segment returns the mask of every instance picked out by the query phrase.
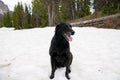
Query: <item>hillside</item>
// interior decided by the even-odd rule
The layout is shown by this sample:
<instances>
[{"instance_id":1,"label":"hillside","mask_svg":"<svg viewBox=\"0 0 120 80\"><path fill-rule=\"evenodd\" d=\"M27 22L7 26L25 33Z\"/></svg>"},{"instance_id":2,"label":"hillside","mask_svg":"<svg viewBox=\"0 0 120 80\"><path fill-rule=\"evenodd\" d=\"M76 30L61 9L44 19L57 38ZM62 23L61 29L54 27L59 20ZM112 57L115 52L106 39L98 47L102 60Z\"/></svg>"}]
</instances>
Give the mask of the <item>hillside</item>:
<instances>
[{"instance_id":1,"label":"hillside","mask_svg":"<svg viewBox=\"0 0 120 80\"><path fill-rule=\"evenodd\" d=\"M4 14L5 13L9 10L8 6L5 4L4 3L2 0L0 0L0 16L1 18Z\"/></svg>"},{"instance_id":2,"label":"hillside","mask_svg":"<svg viewBox=\"0 0 120 80\"><path fill-rule=\"evenodd\" d=\"M71 21L70 21L72 26L86 27L89 26L94 26L98 28L109 28L116 29L120 29L120 13L115 13L117 14L109 15L105 15L99 14L101 15L97 14L99 15L95 14L88 16L78 19Z\"/></svg>"}]
</instances>

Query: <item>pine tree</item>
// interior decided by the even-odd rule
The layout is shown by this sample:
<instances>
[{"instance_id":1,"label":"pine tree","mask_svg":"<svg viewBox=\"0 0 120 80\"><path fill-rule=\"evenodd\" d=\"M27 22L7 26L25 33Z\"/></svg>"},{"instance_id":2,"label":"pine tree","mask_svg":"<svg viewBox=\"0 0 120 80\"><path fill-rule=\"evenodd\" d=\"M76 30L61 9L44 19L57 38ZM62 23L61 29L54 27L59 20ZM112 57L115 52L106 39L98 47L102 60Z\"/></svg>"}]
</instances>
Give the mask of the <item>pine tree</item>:
<instances>
[{"instance_id":1,"label":"pine tree","mask_svg":"<svg viewBox=\"0 0 120 80\"><path fill-rule=\"evenodd\" d=\"M13 14L13 25L15 28L16 29L23 29L24 27L23 22L24 16L23 18L24 12L23 8L22 3L20 5L19 1L17 6L15 6Z\"/></svg>"},{"instance_id":2,"label":"pine tree","mask_svg":"<svg viewBox=\"0 0 120 80\"><path fill-rule=\"evenodd\" d=\"M57 13L57 18L55 18L59 20L57 20L58 22L65 21L73 19L80 18L85 16L90 15L90 6L89 8L90 4L90 0L60 0L59 4L60 3L61 4L57 7L59 7Z\"/></svg>"},{"instance_id":3,"label":"pine tree","mask_svg":"<svg viewBox=\"0 0 120 80\"><path fill-rule=\"evenodd\" d=\"M32 10L33 14L32 16L33 18L33 22L34 26L38 26L42 24L47 24L47 22L49 26L52 26L56 24L57 23L61 22L65 22L65 21L77 18L80 18L85 16L90 15L90 0L33 0L33 4L32 2L33 8L33 12Z\"/></svg>"},{"instance_id":4,"label":"pine tree","mask_svg":"<svg viewBox=\"0 0 120 80\"><path fill-rule=\"evenodd\" d=\"M33 0L32 4L33 8L32 10L33 14L32 12L32 17L33 21L32 19L33 23L33 26L36 27L43 27L47 25L48 25L48 19L47 8L45 4L45 1L43 0Z\"/></svg>"},{"instance_id":5,"label":"pine tree","mask_svg":"<svg viewBox=\"0 0 120 80\"><path fill-rule=\"evenodd\" d=\"M8 27L12 27L12 21L11 16L9 11L6 13L5 13L3 18L4 26Z\"/></svg>"},{"instance_id":6,"label":"pine tree","mask_svg":"<svg viewBox=\"0 0 120 80\"><path fill-rule=\"evenodd\" d=\"M30 7L29 6L29 10L26 4L25 6L24 17L24 28L32 28L32 21L31 23L32 20L30 11Z\"/></svg>"},{"instance_id":7,"label":"pine tree","mask_svg":"<svg viewBox=\"0 0 120 80\"><path fill-rule=\"evenodd\" d=\"M84 16L86 16L91 14L90 11L90 6L89 8L90 4L90 0L84 0L84 7L83 12L84 10L83 15Z\"/></svg>"},{"instance_id":8,"label":"pine tree","mask_svg":"<svg viewBox=\"0 0 120 80\"><path fill-rule=\"evenodd\" d=\"M4 22L2 17L0 20L0 28L4 26Z\"/></svg>"},{"instance_id":9,"label":"pine tree","mask_svg":"<svg viewBox=\"0 0 120 80\"><path fill-rule=\"evenodd\" d=\"M72 17L72 13L71 9L72 9L71 5L72 1L71 3L72 0L60 0L56 3L58 3L56 6L56 16L55 20L56 18L56 23L62 22L66 22L66 21L71 19ZM69 3L68 4L68 2L69 2Z\"/></svg>"},{"instance_id":10,"label":"pine tree","mask_svg":"<svg viewBox=\"0 0 120 80\"><path fill-rule=\"evenodd\" d=\"M120 0L94 0L94 6L95 12L101 11L106 14L111 14L115 13L120 12Z\"/></svg>"}]
</instances>

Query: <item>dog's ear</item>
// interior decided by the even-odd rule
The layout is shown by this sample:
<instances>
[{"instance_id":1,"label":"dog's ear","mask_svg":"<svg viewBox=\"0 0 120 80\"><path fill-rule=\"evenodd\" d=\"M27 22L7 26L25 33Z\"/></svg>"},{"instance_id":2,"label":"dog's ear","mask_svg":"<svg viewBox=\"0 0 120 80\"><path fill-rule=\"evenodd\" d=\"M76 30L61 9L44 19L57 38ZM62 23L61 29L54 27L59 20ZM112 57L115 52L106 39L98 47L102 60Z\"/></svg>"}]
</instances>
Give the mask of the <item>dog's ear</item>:
<instances>
[{"instance_id":1,"label":"dog's ear","mask_svg":"<svg viewBox=\"0 0 120 80\"><path fill-rule=\"evenodd\" d=\"M58 24L55 29L55 33L59 32L60 28L60 24Z\"/></svg>"},{"instance_id":2,"label":"dog's ear","mask_svg":"<svg viewBox=\"0 0 120 80\"><path fill-rule=\"evenodd\" d=\"M55 31L59 31L61 27L65 26L67 24L65 23L61 23L57 25Z\"/></svg>"}]
</instances>

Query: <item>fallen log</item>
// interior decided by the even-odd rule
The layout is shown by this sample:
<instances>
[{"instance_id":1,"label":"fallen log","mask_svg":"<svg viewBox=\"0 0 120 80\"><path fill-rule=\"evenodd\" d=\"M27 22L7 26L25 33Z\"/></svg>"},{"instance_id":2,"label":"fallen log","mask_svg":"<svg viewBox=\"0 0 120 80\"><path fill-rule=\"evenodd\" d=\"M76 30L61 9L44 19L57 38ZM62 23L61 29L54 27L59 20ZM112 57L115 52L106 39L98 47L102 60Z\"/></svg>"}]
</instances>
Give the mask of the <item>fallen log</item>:
<instances>
[{"instance_id":1,"label":"fallen log","mask_svg":"<svg viewBox=\"0 0 120 80\"><path fill-rule=\"evenodd\" d=\"M103 21L104 22L106 20L108 20L114 18L120 17L120 13L112 15L99 18L88 20L80 22L77 22L69 23L73 26L83 27L86 26L94 26L96 23L98 26L99 22L101 25ZM104 23L103 22L103 24L104 24Z\"/></svg>"}]
</instances>

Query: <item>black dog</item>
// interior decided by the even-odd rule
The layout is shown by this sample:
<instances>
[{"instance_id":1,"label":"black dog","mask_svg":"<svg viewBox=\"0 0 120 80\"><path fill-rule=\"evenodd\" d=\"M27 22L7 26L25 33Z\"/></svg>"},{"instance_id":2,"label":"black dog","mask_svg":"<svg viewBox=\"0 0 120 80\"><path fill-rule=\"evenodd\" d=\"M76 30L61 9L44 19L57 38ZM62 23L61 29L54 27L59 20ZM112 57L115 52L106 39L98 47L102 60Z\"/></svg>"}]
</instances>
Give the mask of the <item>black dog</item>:
<instances>
[{"instance_id":1,"label":"black dog","mask_svg":"<svg viewBox=\"0 0 120 80\"><path fill-rule=\"evenodd\" d=\"M51 44L49 52L51 60L51 66L52 70L50 78L51 80L52 78L53 80L55 71L57 68L66 67L66 70L65 75L67 79L70 79L69 75L70 71L71 73L70 66L72 62L73 57L71 52L70 51L69 41L72 41L72 39L71 35L74 35L75 32L72 30L72 26L70 24L66 23L62 23L58 25L57 25L55 30L55 34L51 42Z\"/></svg>"}]
</instances>

